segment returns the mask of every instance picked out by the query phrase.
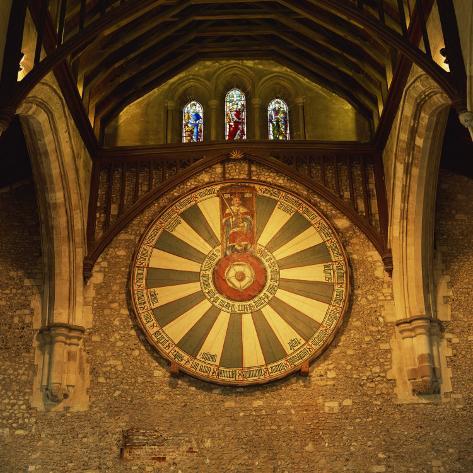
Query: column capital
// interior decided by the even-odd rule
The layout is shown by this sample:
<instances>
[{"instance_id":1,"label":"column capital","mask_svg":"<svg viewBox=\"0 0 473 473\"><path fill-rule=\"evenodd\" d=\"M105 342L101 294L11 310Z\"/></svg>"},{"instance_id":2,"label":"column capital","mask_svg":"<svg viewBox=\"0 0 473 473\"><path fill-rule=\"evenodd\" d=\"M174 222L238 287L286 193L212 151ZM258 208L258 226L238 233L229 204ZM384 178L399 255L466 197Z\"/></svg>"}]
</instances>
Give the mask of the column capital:
<instances>
[{"instance_id":1,"label":"column capital","mask_svg":"<svg viewBox=\"0 0 473 473\"><path fill-rule=\"evenodd\" d=\"M261 106L262 102L262 100L261 99L257 97L253 97L251 100L251 104L255 107L257 107Z\"/></svg>"},{"instance_id":2,"label":"column capital","mask_svg":"<svg viewBox=\"0 0 473 473\"><path fill-rule=\"evenodd\" d=\"M44 340L55 341L67 342L75 344L80 342L82 339L85 331L85 327L70 324L62 323L57 323L46 326L39 328L39 334L42 336Z\"/></svg>"},{"instance_id":3,"label":"column capital","mask_svg":"<svg viewBox=\"0 0 473 473\"><path fill-rule=\"evenodd\" d=\"M74 393L76 386L83 383L81 376L79 358L83 356L81 346L82 339L85 331L84 327L65 323L56 323L41 328L39 331L39 336L47 361L42 367L42 389L47 400L47 402L56 405L64 401L69 402Z\"/></svg>"},{"instance_id":4,"label":"column capital","mask_svg":"<svg viewBox=\"0 0 473 473\"><path fill-rule=\"evenodd\" d=\"M216 99L213 99L209 100L208 104L211 109L216 109L218 107L219 101Z\"/></svg>"},{"instance_id":5,"label":"column capital","mask_svg":"<svg viewBox=\"0 0 473 473\"><path fill-rule=\"evenodd\" d=\"M304 104L305 102L305 98L303 97L296 97L295 100L296 105L300 106Z\"/></svg>"},{"instance_id":6,"label":"column capital","mask_svg":"<svg viewBox=\"0 0 473 473\"><path fill-rule=\"evenodd\" d=\"M390 277L392 277L393 269L393 260L392 251L389 249L382 257L382 259L385 271L387 272Z\"/></svg>"},{"instance_id":7,"label":"column capital","mask_svg":"<svg viewBox=\"0 0 473 473\"><path fill-rule=\"evenodd\" d=\"M424 315L420 314L422 315L418 315L403 319L399 320L396 322L396 326L401 327L407 325L411 325L415 323L416 322L421 325L425 323L429 324L437 321L430 316L428 315Z\"/></svg>"},{"instance_id":8,"label":"column capital","mask_svg":"<svg viewBox=\"0 0 473 473\"><path fill-rule=\"evenodd\" d=\"M467 128L473 128L473 111L465 110L459 113L459 120L462 125Z\"/></svg>"}]
</instances>

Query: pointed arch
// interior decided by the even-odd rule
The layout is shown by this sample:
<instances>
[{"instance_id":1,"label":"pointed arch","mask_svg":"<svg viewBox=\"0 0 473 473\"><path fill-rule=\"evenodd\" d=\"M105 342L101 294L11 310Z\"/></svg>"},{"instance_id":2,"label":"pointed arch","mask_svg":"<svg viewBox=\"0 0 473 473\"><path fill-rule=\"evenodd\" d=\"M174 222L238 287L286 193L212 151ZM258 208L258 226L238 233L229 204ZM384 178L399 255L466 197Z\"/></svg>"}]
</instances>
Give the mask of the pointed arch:
<instances>
[{"instance_id":1,"label":"pointed arch","mask_svg":"<svg viewBox=\"0 0 473 473\"><path fill-rule=\"evenodd\" d=\"M38 331L35 341L36 358L38 362L33 388L32 405L42 410L59 409L87 410L89 400L87 392L89 382L87 357L83 347L83 334L91 322L84 310L83 261L86 249L86 212L91 163L90 157L80 141L79 135L57 86L45 79L36 86L17 111L20 117L28 150L31 158L34 179L38 190L38 204L41 223L41 233L44 273L41 315L35 326Z\"/></svg>"},{"instance_id":2,"label":"pointed arch","mask_svg":"<svg viewBox=\"0 0 473 473\"><path fill-rule=\"evenodd\" d=\"M395 308L396 330L393 341L393 359L402 360L396 363L393 371L397 384L396 390L400 400L417 403L418 395L442 394L451 390L449 371L445 369L446 365L444 346L438 322L434 260L434 231L436 190L443 138L450 103L448 97L431 78L416 69L404 92L397 118L397 125L385 156L385 166L390 183L389 196L390 215L389 242L392 249L393 267L393 291Z\"/></svg>"},{"instance_id":3,"label":"pointed arch","mask_svg":"<svg viewBox=\"0 0 473 473\"><path fill-rule=\"evenodd\" d=\"M433 259L433 230L434 226L436 189L443 137L448 113L449 99L437 85L425 73L415 75L406 88L398 115L394 160L392 160L392 168L387 170L387 175L391 176L390 203L390 229L389 240L393 255L394 270L393 275L393 289L400 319L426 314L435 316L435 308L431 299L433 292L433 271L431 266Z\"/></svg>"}]
</instances>

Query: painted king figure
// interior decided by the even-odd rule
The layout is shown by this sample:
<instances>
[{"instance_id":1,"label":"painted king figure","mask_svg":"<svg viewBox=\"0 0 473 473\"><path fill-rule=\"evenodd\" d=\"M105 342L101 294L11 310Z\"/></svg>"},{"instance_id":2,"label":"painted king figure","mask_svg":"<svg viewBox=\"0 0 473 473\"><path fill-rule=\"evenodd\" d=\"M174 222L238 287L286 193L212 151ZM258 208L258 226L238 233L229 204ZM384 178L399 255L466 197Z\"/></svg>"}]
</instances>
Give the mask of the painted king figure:
<instances>
[{"instance_id":1,"label":"painted king figure","mask_svg":"<svg viewBox=\"0 0 473 473\"><path fill-rule=\"evenodd\" d=\"M243 205L239 193L231 194L230 203L225 199L226 208L223 214L223 226L224 230L226 255L234 253L247 251L254 245L254 232L253 225L254 225L252 212Z\"/></svg>"},{"instance_id":2,"label":"painted king figure","mask_svg":"<svg viewBox=\"0 0 473 473\"><path fill-rule=\"evenodd\" d=\"M244 112L244 108L242 104L239 108L235 108L230 110L227 114L227 128L228 126L227 140L232 141L245 139L245 131Z\"/></svg>"}]
</instances>

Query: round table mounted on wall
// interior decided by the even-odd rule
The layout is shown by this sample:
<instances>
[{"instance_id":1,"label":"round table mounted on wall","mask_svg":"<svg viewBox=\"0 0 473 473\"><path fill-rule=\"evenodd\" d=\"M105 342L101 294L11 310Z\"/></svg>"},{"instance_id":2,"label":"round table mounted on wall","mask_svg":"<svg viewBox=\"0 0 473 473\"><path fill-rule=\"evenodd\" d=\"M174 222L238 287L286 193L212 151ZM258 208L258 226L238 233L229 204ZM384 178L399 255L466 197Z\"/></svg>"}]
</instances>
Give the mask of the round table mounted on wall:
<instances>
[{"instance_id":1,"label":"round table mounted on wall","mask_svg":"<svg viewBox=\"0 0 473 473\"><path fill-rule=\"evenodd\" d=\"M245 385L262 383L281 378L300 369L328 346L340 325L347 306L349 287L347 257L334 229L318 210L294 194L272 186L241 181L233 181L203 187L182 197L156 217L144 233L136 250L131 272L131 288L134 311L150 343L178 369L203 380L227 385Z\"/></svg>"}]
</instances>

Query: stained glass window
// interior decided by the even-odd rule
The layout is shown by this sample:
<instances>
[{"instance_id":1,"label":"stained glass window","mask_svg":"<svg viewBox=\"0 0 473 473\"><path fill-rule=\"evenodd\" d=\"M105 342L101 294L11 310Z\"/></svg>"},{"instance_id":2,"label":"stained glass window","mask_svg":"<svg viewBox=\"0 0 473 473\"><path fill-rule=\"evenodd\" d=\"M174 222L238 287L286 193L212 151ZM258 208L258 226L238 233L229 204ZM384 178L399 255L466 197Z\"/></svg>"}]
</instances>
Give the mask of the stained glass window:
<instances>
[{"instance_id":1,"label":"stained glass window","mask_svg":"<svg viewBox=\"0 0 473 473\"><path fill-rule=\"evenodd\" d=\"M268 106L268 136L270 140L290 140L289 125L288 106L284 100L277 98L271 101Z\"/></svg>"},{"instance_id":2,"label":"stained glass window","mask_svg":"<svg viewBox=\"0 0 473 473\"><path fill-rule=\"evenodd\" d=\"M225 99L225 119L226 123L225 132L225 136L226 140L242 140L246 139L246 102L245 95L241 90L234 88L227 93Z\"/></svg>"},{"instance_id":3,"label":"stained glass window","mask_svg":"<svg viewBox=\"0 0 473 473\"><path fill-rule=\"evenodd\" d=\"M199 142L203 141L203 128L204 124L203 117L203 107L198 101L192 101L187 103L183 109L182 136L182 143Z\"/></svg>"}]
</instances>

